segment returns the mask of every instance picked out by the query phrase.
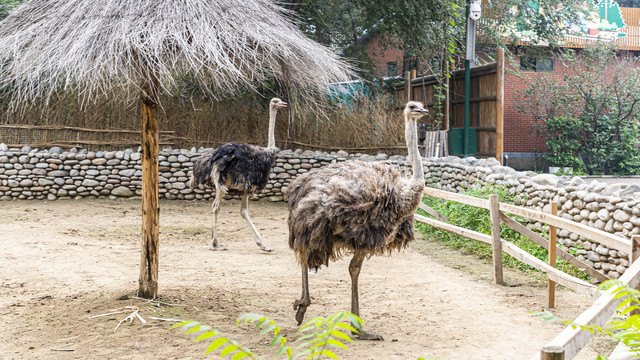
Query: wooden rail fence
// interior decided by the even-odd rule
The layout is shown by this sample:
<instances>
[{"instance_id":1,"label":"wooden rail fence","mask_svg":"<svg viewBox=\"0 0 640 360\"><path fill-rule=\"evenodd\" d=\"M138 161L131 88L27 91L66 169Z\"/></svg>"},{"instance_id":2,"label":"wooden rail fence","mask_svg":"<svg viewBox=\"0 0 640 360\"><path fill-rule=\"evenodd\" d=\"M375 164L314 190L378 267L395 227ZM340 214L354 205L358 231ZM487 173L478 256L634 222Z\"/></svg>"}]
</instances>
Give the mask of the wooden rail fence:
<instances>
[{"instance_id":1,"label":"wooden rail fence","mask_svg":"<svg viewBox=\"0 0 640 360\"><path fill-rule=\"evenodd\" d=\"M555 307L554 293L556 283L586 296L593 296L596 290L595 286L556 269L554 254L575 266L583 269L598 281L605 281L609 278L592 267L557 246L554 241L556 228L570 231L611 248L629 253L631 265L619 279L633 288L640 287L640 261L636 261L640 256L640 236L633 236L631 241L621 237L565 219L554 214L542 212L504 203L499 203L497 195L491 195L489 200L432 188L424 188L423 193L429 196L489 210L491 221L491 236L450 224L445 217L423 204L419 207L435 219L415 214L416 221L477 241L492 245L494 268L494 278L496 283L503 284L502 263L502 251L518 260L547 274L549 281L549 307ZM531 360L572 359L588 342L593 334L568 325L559 335L541 349ZM598 297L590 308L577 317L574 322L585 325L590 324L602 326L607 322L623 299L615 296L611 288ZM501 222L548 250L550 255L549 265L500 237L500 226ZM506 213L548 224L550 228L550 240L546 239L510 217ZM614 354L626 353L624 347L619 345L612 355L612 359L624 359L624 357L613 357Z\"/></svg>"},{"instance_id":2,"label":"wooden rail fence","mask_svg":"<svg viewBox=\"0 0 640 360\"><path fill-rule=\"evenodd\" d=\"M125 147L139 147L141 134L139 130L121 129L98 129L51 125L0 124L0 142L4 143L10 147L21 147L27 145L37 148L45 148L57 146L64 148L86 148L90 150L119 150ZM175 131L160 131L160 146L172 146L177 138Z\"/></svg>"}]
</instances>

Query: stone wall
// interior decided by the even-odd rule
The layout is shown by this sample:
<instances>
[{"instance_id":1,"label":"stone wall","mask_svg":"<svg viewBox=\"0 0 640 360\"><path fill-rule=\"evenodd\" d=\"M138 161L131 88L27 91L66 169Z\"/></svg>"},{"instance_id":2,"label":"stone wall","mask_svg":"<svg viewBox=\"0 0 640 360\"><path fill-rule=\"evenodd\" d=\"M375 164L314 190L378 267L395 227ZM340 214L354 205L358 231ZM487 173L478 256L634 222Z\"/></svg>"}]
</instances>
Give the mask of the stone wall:
<instances>
[{"instance_id":1,"label":"stone wall","mask_svg":"<svg viewBox=\"0 0 640 360\"><path fill-rule=\"evenodd\" d=\"M458 192L488 184L502 185L516 197L516 204L547 212L551 201L559 201L559 216L628 238L640 234L640 187L636 185L613 184L608 185L594 181L588 184L579 177L559 177L552 175L518 171L502 166L494 159L480 160L472 157L465 159L449 157L438 159L425 159L425 177L427 186ZM140 153L131 149L109 152L90 152L73 149L67 152L59 148L38 151L25 147L18 149L10 149L0 143L0 200L25 199L53 200L60 199L137 196L141 194L141 174ZM369 161L382 161L405 169L405 158L401 156L352 154L342 151L329 153L297 150L284 150L277 155L276 163L265 190L254 198L265 198L271 201L283 201L289 182L298 175L330 163L358 159ZM210 199L213 191L208 188L189 189L186 185L195 159L208 149L162 150L159 158L160 180L160 197L168 199ZM617 278L625 271L629 263L627 252L610 249L562 229L558 234L560 244L575 251L578 257L611 277ZM529 227L538 231L543 230L543 223L529 223Z\"/></svg>"}]
</instances>

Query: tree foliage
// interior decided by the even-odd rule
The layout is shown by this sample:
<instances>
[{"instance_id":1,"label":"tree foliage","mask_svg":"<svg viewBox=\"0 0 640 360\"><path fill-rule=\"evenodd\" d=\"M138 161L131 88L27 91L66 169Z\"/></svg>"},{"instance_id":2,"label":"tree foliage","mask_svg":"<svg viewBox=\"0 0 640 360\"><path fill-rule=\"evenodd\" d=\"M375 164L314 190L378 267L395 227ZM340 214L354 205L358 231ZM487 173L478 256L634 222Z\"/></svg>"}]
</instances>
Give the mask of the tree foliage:
<instances>
[{"instance_id":1,"label":"tree foliage","mask_svg":"<svg viewBox=\"0 0 640 360\"><path fill-rule=\"evenodd\" d=\"M640 116L640 73L638 59L626 58L607 48L597 46L578 53L569 51L561 56L561 63L565 70L561 82L551 76L538 78L521 95L520 111L532 113L537 123L534 129L541 138L545 138L550 158L573 158L573 163L556 165L569 166L579 166L583 164L585 171L590 174L604 174L627 175L640 173L640 127L638 123Z\"/></svg>"},{"instance_id":2,"label":"tree foliage","mask_svg":"<svg viewBox=\"0 0 640 360\"><path fill-rule=\"evenodd\" d=\"M371 60L365 51L367 43L373 34L380 34L383 48L394 48L403 52L405 65L423 67L422 71L442 70L441 63L434 69L432 58L454 62L464 50L465 32L465 0L355 0L351 1L331 0L306 0L288 1L280 0L281 4L299 15L300 25L305 33L317 41L331 46L358 61L358 66L371 66ZM548 43L552 45L562 38L568 24L576 21L584 10L582 1L576 0L526 1L514 0L483 1L483 21L479 22L478 29L482 43L493 45L511 43L524 37L535 43Z\"/></svg>"},{"instance_id":3,"label":"tree foliage","mask_svg":"<svg viewBox=\"0 0 640 360\"><path fill-rule=\"evenodd\" d=\"M21 0L0 0L0 20L4 19L9 13L12 10L23 1Z\"/></svg>"}]
</instances>

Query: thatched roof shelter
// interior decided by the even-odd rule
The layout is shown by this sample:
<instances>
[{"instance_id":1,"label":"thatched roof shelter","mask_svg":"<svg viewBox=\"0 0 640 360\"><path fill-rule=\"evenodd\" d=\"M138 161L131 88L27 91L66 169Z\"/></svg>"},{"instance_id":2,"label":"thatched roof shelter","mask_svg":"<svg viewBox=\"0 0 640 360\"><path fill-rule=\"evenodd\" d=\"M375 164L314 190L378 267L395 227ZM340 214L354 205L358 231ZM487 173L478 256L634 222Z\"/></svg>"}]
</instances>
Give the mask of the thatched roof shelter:
<instances>
[{"instance_id":1,"label":"thatched roof shelter","mask_svg":"<svg viewBox=\"0 0 640 360\"><path fill-rule=\"evenodd\" d=\"M327 83L346 80L351 76L350 67L329 50L305 37L292 22L290 14L269 0L117 0L103 1L81 0L31 0L25 2L0 23L0 90L10 90L12 103L44 99L46 103L50 97L61 91L74 90L86 100L124 90L130 99L139 99L141 104L143 164L143 236L139 295L157 297L158 199L158 137L155 116L160 93L172 94L179 88L176 79L187 74L201 83L214 96L226 95L276 78L297 93L307 94L325 92Z\"/></svg>"}]
</instances>

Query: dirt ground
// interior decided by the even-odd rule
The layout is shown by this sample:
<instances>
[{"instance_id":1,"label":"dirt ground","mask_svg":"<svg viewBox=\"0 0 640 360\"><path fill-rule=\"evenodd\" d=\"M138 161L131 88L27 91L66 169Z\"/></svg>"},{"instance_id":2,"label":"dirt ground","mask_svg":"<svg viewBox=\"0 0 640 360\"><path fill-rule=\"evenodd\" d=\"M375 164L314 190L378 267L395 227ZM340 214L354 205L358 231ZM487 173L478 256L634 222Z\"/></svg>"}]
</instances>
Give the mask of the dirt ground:
<instances>
[{"instance_id":1,"label":"dirt ground","mask_svg":"<svg viewBox=\"0 0 640 360\"><path fill-rule=\"evenodd\" d=\"M175 305L155 306L134 297L139 273L140 200L79 200L49 202L0 202L0 359L200 359L207 343L191 344L192 337L167 328L173 323L149 319L150 316L201 321L246 345L266 359L276 359L275 351L266 348L267 339L258 339L250 328L235 328L235 319L242 313L260 313L275 319L287 336L293 336L297 328L291 303L300 296L300 271L287 245L286 204L251 201L249 210L266 243L276 250L268 254L260 251L240 214L238 201L223 201L220 217L221 244L230 247L226 252L209 252L210 226L210 204L206 202L161 201L160 263L159 284L161 301ZM561 324L545 323L527 313L542 310L546 303L546 290L540 278L510 270L505 273L506 287L492 284L491 264L453 251L421 238L409 249L389 257L376 257L365 262L360 278L361 314L368 330L384 334L385 342L354 341L349 351L338 352L342 359L415 359L420 356L434 356L440 359L528 359L561 330ZM305 320L350 309L350 283L347 268L349 259L344 259L310 276L312 302ZM587 308L592 300L563 289L558 294L556 315L572 318ZM126 322L114 333L114 328L126 314L89 318L122 306L139 306L147 324ZM593 359L598 351L607 351L612 347L603 340L595 340L579 355L578 359Z\"/></svg>"}]
</instances>

